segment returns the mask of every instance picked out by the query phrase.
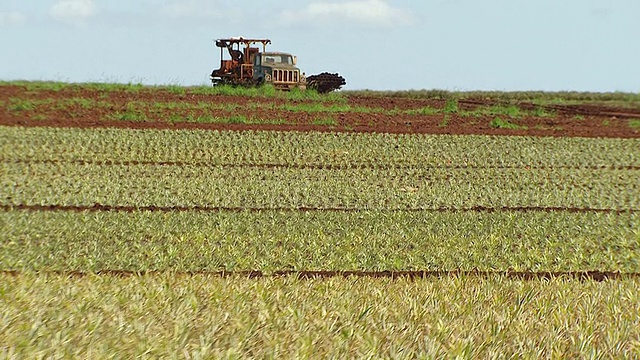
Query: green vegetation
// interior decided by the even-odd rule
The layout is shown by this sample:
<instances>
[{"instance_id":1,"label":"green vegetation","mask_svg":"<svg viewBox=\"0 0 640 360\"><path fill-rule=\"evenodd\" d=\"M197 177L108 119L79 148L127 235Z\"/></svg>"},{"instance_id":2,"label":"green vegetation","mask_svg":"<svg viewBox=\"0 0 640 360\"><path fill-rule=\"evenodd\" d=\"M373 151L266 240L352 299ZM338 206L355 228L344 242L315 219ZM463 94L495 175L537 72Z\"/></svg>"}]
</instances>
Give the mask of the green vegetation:
<instances>
[{"instance_id":1,"label":"green vegetation","mask_svg":"<svg viewBox=\"0 0 640 360\"><path fill-rule=\"evenodd\" d=\"M619 92L603 93L581 92L554 92L532 91L516 91L512 92L492 91L474 91L460 92L441 90L426 90L392 91L350 90L340 91L345 95L357 95L412 98L421 99L479 99L503 101L531 101L539 105L551 104L594 103L603 103L616 104L616 106L632 107L636 107L640 106L640 93L629 93Z\"/></svg>"},{"instance_id":2,"label":"green vegetation","mask_svg":"<svg viewBox=\"0 0 640 360\"><path fill-rule=\"evenodd\" d=\"M246 87L225 85L213 86L206 85L197 87L187 87L185 93L199 95L214 95L239 96L253 98L281 98L292 101L310 101L333 102L346 102L346 98L343 97L340 92L336 92L328 94L320 94L311 89L304 91L296 89L286 92L279 91L272 86L268 85L257 87Z\"/></svg>"},{"instance_id":3,"label":"green vegetation","mask_svg":"<svg viewBox=\"0 0 640 360\"><path fill-rule=\"evenodd\" d=\"M612 139L476 136L452 135L447 136L372 134L277 132L248 131L244 132L221 131L157 130L110 129L106 128L90 129L0 127L0 133L4 141L0 143L0 160L4 166L13 166L20 162L58 162L69 163L87 161L95 166L104 163L125 164L135 162L179 163L185 165L212 167L230 165L256 166L261 165L273 165L292 169L305 167L391 169L415 168L427 170L431 168L489 171L493 168L513 168L512 171L529 168L551 171L598 171L640 167L640 159L636 155L640 139Z\"/></svg>"},{"instance_id":4,"label":"green vegetation","mask_svg":"<svg viewBox=\"0 0 640 360\"><path fill-rule=\"evenodd\" d=\"M447 99L444 109L444 113L449 114L453 113L457 113L459 111L457 99Z\"/></svg>"},{"instance_id":5,"label":"green vegetation","mask_svg":"<svg viewBox=\"0 0 640 360\"><path fill-rule=\"evenodd\" d=\"M173 94L180 95L186 95L187 92L185 87L178 85L170 85L166 87L166 89L167 91Z\"/></svg>"},{"instance_id":6,"label":"green vegetation","mask_svg":"<svg viewBox=\"0 0 640 360\"><path fill-rule=\"evenodd\" d=\"M128 277L92 276L81 278L42 275L0 276L0 303L4 321L2 354L7 357L98 358L118 357L183 358L395 358L448 358L493 358L496 354L516 358L578 358L588 355L598 358L633 358L639 351L637 340L640 336L636 315L640 312L640 281L624 280L599 283L561 279L525 282L500 278L482 279L461 277L423 280L338 278L333 279L299 280L291 277L256 279L166 273L161 275Z\"/></svg>"},{"instance_id":7,"label":"green vegetation","mask_svg":"<svg viewBox=\"0 0 640 360\"><path fill-rule=\"evenodd\" d=\"M442 212L418 211L359 210L346 212L284 210L251 211L173 211L166 212L142 210L131 212L104 211L94 212L10 210L0 213L0 227L5 239L0 245L0 259L4 269L21 270L71 270L97 271L106 269L180 271L260 270L267 272L282 270L473 270L564 271L603 270L629 272L640 271L640 248L637 230L640 226L640 215L636 213L609 214L605 213L537 212L502 211L495 212L451 211Z\"/></svg>"},{"instance_id":8,"label":"green vegetation","mask_svg":"<svg viewBox=\"0 0 640 360\"><path fill-rule=\"evenodd\" d=\"M345 104L332 104L328 105L320 103L299 103L301 104L293 103L289 103L278 106L265 105L273 109L297 112L313 113L322 112L334 113L337 112L357 112L374 111L367 108L353 108L349 105ZM262 108L266 106L258 103L254 105L258 108Z\"/></svg>"},{"instance_id":9,"label":"green vegetation","mask_svg":"<svg viewBox=\"0 0 640 360\"><path fill-rule=\"evenodd\" d=\"M206 85L191 87L185 87L178 85L150 86L137 83L75 83L28 81L0 81L0 86L16 85L25 87L29 91L74 91L82 88L86 88L101 92L107 92L117 90L122 90L134 93L151 90L159 90L181 95L197 94L212 95L225 95L255 97L282 97L289 100L313 100L343 102L348 95L366 96L403 97L407 98L448 100L465 99L484 99L502 101L531 101L537 104L608 103L618 106L636 107L640 106L640 94L636 93L613 92L607 93L577 92L554 92L532 91L501 92L495 91L474 91L460 92L441 90L379 91L363 90L344 90L327 94L319 94L314 91L302 91L295 89L289 92L280 92L269 86L249 88L228 86L215 86Z\"/></svg>"},{"instance_id":10,"label":"green vegetation","mask_svg":"<svg viewBox=\"0 0 640 360\"><path fill-rule=\"evenodd\" d=\"M499 116L506 116L515 119L523 117L523 111L519 107L512 105L507 106L493 106L488 109L489 114Z\"/></svg>"},{"instance_id":11,"label":"green vegetation","mask_svg":"<svg viewBox=\"0 0 640 360\"><path fill-rule=\"evenodd\" d=\"M386 116L406 115L425 116L453 114L460 117L497 117L509 123L525 117L556 117L556 112L544 105L557 103L556 96L566 95L568 104L581 99L604 105L634 107L634 94L585 94L554 94L552 98L548 93L531 93L535 98L528 98L525 93L515 93L513 97L500 98L499 93L467 93L425 92L426 96L435 99L435 103L411 109L384 108L348 105L349 95L373 95L366 92L336 92L329 94L319 94L313 90L307 91L294 90L287 92L278 91L268 86L253 88L222 86L181 87L176 85L160 86L145 86L138 84L67 84L63 86L55 83L5 82L0 85L13 85L24 86L29 94L35 96L41 91L65 91L68 98L56 99L51 98L21 99L12 99L6 107L11 112L18 113L28 111L28 116L37 117L53 110L66 112L72 117L80 118L91 113L97 108L113 113L103 116L105 120L144 121L148 119L178 123L181 117L188 122L201 118L204 122L224 122L235 115L249 118L251 114L225 114L220 112L231 112L264 110L272 112L274 119L261 119L260 123L281 123L282 112L289 112L315 114L336 113L378 114ZM109 93L116 91L143 95L154 93L166 93L178 96L181 100L150 103L146 101L130 100L123 104L121 99L110 98ZM202 100L201 96L238 96L248 98L247 103ZM81 90L98 92L90 98L78 96ZM488 99L494 101L496 105L473 105ZM496 121L495 126L514 126ZM273 102L273 98L287 100L283 103ZM517 105L521 101L537 104ZM577 121L585 118L581 115L575 115ZM461 110L461 105L466 100L470 101ZM211 118L227 120L218 121ZM640 106L640 100L635 105Z\"/></svg>"},{"instance_id":12,"label":"green vegetation","mask_svg":"<svg viewBox=\"0 0 640 360\"><path fill-rule=\"evenodd\" d=\"M59 110L70 110L78 107L84 110L89 110L97 108L108 108L114 105L106 101L102 100L96 100L92 98L72 97L72 98L56 100L52 100L49 104L53 105L54 109Z\"/></svg>"},{"instance_id":13,"label":"green vegetation","mask_svg":"<svg viewBox=\"0 0 640 360\"><path fill-rule=\"evenodd\" d=\"M114 357L257 358L490 358L500 356L519 358L633 358L639 351L640 280L630 275L602 282L564 277L541 280L516 280L501 276L445 276L421 279L348 277L306 279L272 274L281 270L397 270L588 271L640 272L640 156L640 139L555 138L231 131L37 128L0 126L0 344L0 358ZM483 123L491 116L496 127L515 127L522 118L554 116L547 108L516 107L508 102L525 94L495 95L499 105L475 107L463 98L494 95L434 91L422 94L438 101L416 101L416 109L404 110L350 105L344 91L328 95L294 90L285 94L269 88L194 87L93 84L24 83L28 97L0 100L4 113L43 120L53 110L80 117L95 109L109 120L252 124L284 124L282 112L299 112L307 125L336 126L341 113L438 115L442 128L464 116ZM259 278L197 274L196 272L261 270L267 276ZM584 95L567 94L557 98L545 95L535 103L570 102ZM223 97L240 93L247 102L207 101L201 94ZM94 274L102 270L130 270L146 274L126 276ZM147 102L146 94L158 90L174 101ZM53 101L37 91L65 91L63 99ZM624 95L593 97L593 101L617 103ZM115 89L132 93L125 102L108 94ZM242 110L274 111L267 119ZM627 121L633 132L640 124L634 119ZM379 117L362 115L363 123Z\"/></svg>"},{"instance_id":14,"label":"green vegetation","mask_svg":"<svg viewBox=\"0 0 640 360\"><path fill-rule=\"evenodd\" d=\"M505 120L500 117L496 117L490 122L489 126L493 128L506 129L510 129L514 130L525 129L525 127L516 124L509 121L510 120Z\"/></svg>"},{"instance_id":15,"label":"green vegetation","mask_svg":"<svg viewBox=\"0 0 640 360\"><path fill-rule=\"evenodd\" d=\"M403 111L407 114L412 115L424 115L428 116L440 114L442 111L439 109L428 106L427 106L416 109L407 110Z\"/></svg>"},{"instance_id":16,"label":"green vegetation","mask_svg":"<svg viewBox=\"0 0 640 360\"><path fill-rule=\"evenodd\" d=\"M236 163L228 166L144 164L130 165L59 163L2 163L0 169L7 182L0 188L3 204L48 204L91 205L95 203L117 206L199 206L233 208L300 208L383 210L388 209L411 210L466 209L476 207L556 207L599 208L620 210L640 209L640 199L630 194L640 183L631 170L605 169L483 169L433 168L426 167L406 168L360 168L270 167Z\"/></svg>"},{"instance_id":17,"label":"green vegetation","mask_svg":"<svg viewBox=\"0 0 640 360\"><path fill-rule=\"evenodd\" d=\"M450 119L449 115L445 115L443 118L443 119L438 126L443 128L448 126L450 122L451 119Z\"/></svg>"},{"instance_id":18,"label":"green vegetation","mask_svg":"<svg viewBox=\"0 0 640 360\"><path fill-rule=\"evenodd\" d=\"M190 88L188 93L202 95L220 95L231 96L254 97L274 97L281 93L274 87L267 85L260 87L248 87L224 85L218 86L203 86Z\"/></svg>"},{"instance_id":19,"label":"green vegetation","mask_svg":"<svg viewBox=\"0 0 640 360\"><path fill-rule=\"evenodd\" d=\"M33 100L16 98L8 99L10 103L7 110L14 112L31 111L35 109L39 106L51 104L54 101L50 99L42 100Z\"/></svg>"},{"instance_id":20,"label":"green vegetation","mask_svg":"<svg viewBox=\"0 0 640 360\"><path fill-rule=\"evenodd\" d=\"M110 120L123 121L148 121L149 118L145 114L135 110L127 110L122 112L118 111L111 113L106 118Z\"/></svg>"},{"instance_id":21,"label":"green vegetation","mask_svg":"<svg viewBox=\"0 0 640 360\"><path fill-rule=\"evenodd\" d=\"M34 81L0 81L0 86L21 86L25 87L29 91L53 91L55 92L70 88L75 85L65 82L56 82ZM84 86L88 86L90 84L83 84Z\"/></svg>"},{"instance_id":22,"label":"green vegetation","mask_svg":"<svg viewBox=\"0 0 640 360\"><path fill-rule=\"evenodd\" d=\"M50 118L46 115L42 114L37 114L32 117L33 120L40 121L44 121L49 119Z\"/></svg>"},{"instance_id":23,"label":"green vegetation","mask_svg":"<svg viewBox=\"0 0 640 360\"><path fill-rule=\"evenodd\" d=\"M529 113L532 114L530 115L537 117L555 117L556 115L557 114L553 111L549 110L542 107L537 107Z\"/></svg>"},{"instance_id":24,"label":"green vegetation","mask_svg":"<svg viewBox=\"0 0 640 360\"><path fill-rule=\"evenodd\" d=\"M629 122L629 126L634 129L639 130L640 130L640 119L630 119Z\"/></svg>"},{"instance_id":25,"label":"green vegetation","mask_svg":"<svg viewBox=\"0 0 640 360\"><path fill-rule=\"evenodd\" d=\"M542 130L546 131L551 130L558 131L562 131L563 129L563 127L559 126L551 126L539 124L535 126L534 129L538 130Z\"/></svg>"},{"instance_id":26,"label":"green vegetation","mask_svg":"<svg viewBox=\"0 0 640 360\"><path fill-rule=\"evenodd\" d=\"M83 89L93 90L102 93L107 93L115 91L124 91L132 93L139 93L147 91L164 91L178 95L212 95L273 98L273 97L296 101L318 101L341 102L346 101L340 92L336 92L328 94L319 94L314 90L300 91L298 88L288 92L283 92L276 90L273 86L247 87L225 85L217 86L204 85L200 86L188 87L173 84L154 86L137 83L75 83L53 82L25 81L0 81L0 86L22 86L30 92L52 91L56 92L65 91L73 92Z\"/></svg>"},{"instance_id":27,"label":"green vegetation","mask_svg":"<svg viewBox=\"0 0 640 360\"><path fill-rule=\"evenodd\" d=\"M123 106L106 100L96 100L92 98L73 97L68 99L21 100L13 99L8 109L14 112L29 110L37 117L52 110L65 111L71 114L91 113L96 108L108 109L113 112L105 116L105 120L138 121L144 121L149 118L158 121L166 120L167 112L171 112L172 122L179 122L182 117L189 123L192 119L229 118L225 115L210 115L213 113L264 110L272 112L278 118L278 112L287 112L317 114L346 113L377 114L392 116L401 114L414 115L447 115L454 114L465 117L493 116L498 115L505 116L511 119L516 119L526 116L535 116L548 117L554 115L539 109L526 111L512 105L504 106L500 105L479 107L472 111L460 111L457 100L448 100L442 108L427 106L416 109L403 110L361 106L353 106L340 102L290 102L282 104L276 104L269 102L262 102L257 99L243 104L224 102L214 102L198 101L197 103L177 101L149 103L137 100L129 101Z\"/></svg>"},{"instance_id":28,"label":"green vegetation","mask_svg":"<svg viewBox=\"0 0 640 360\"><path fill-rule=\"evenodd\" d=\"M112 83L106 82L84 83L52 82L54 81L0 81L0 86L22 86L30 92L53 91L53 92L68 91L77 91L81 89L88 89L101 92L124 91L136 93L144 89L161 88L154 86L147 86L140 83ZM169 87L174 88L174 86Z\"/></svg>"},{"instance_id":29,"label":"green vegetation","mask_svg":"<svg viewBox=\"0 0 640 360\"><path fill-rule=\"evenodd\" d=\"M321 118L317 118L313 121L313 125L326 126L337 126L338 124L337 120L329 116L328 116Z\"/></svg>"},{"instance_id":30,"label":"green vegetation","mask_svg":"<svg viewBox=\"0 0 640 360\"><path fill-rule=\"evenodd\" d=\"M443 90L434 89L432 90L385 91L365 90L342 90L341 93L348 96L350 95L359 96L376 97L374 96L387 97L409 98L424 99L434 99L445 100L451 98L459 98L460 93Z\"/></svg>"},{"instance_id":31,"label":"green vegetation","mask_svg":"<svg viewBox=\"0 0 640 360\"><path fill-rule=\"evenodd\" d=\"M470 117L479 117L483 116L496 117L506 117L510 119L519 119L527 116L542 117L552 117L556 115L548 111L543 108L537 107L532 110L525 110L515 105L504 104L502 105L483 106L471 111L463 111L459 112L459 116Z\"/></svg>"},{"instance_id":32,"label":"green vegetation","mask_svg":"<svg viewBox=\"0 0 640 360\"><path fill-rule=\"evenodd\" d=\"M203 115L187 115L186 117L176 116L172 116L170 119L171 122L176 123L186 122L193 123L207 123L230 124L277 124L279 125L288 123L285 120L276 118L270 118L266 119L257 117L240 115L225 116L214 116L205 114Z\"/></svg>"},{"instance_id":33,"label":"green vegetation","mask_svg":"<svg viewBox=\"0 0 640 360\"><path fill-rule=\"evenodd\" d=\"M439 269L604 270L639 271L638 229L640 201L636 139L533 138L515 137L263 132L171 131L100 129L93 130L2 127L0 132L6 141L0 145L0 205L4 206L0 222L7 240L0 248L0 261L10 269L134 269L191 270L366 269ZM112 207L114 211L82 212L67 211L64 207L82 206L91 207L95 204ZM11 207L61 205L60 211L36 211ZM519 207L567 209L524 212ZM496 209L492 212L476 211L476 207ZM132 213L118 211L131 207ZM576 214L571 208L584 209Z\"/></svg>"}]
</instances>

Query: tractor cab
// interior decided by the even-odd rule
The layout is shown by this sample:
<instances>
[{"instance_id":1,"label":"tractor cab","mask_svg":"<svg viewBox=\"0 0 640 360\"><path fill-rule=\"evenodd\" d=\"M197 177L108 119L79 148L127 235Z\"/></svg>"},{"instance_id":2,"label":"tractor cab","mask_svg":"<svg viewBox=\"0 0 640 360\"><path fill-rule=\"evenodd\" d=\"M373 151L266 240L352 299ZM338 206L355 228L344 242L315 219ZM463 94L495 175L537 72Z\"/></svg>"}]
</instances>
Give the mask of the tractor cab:
<instances>
[{"instance_id":1,"label":"tractor cab","mask_svg":"<svg viewBox=\"0 0 640 360\"><path fill-rule=\"evenodd\" d=\"M306 81L305 74L300 72L300 69L296 67L297 60L295 56L287 53L273 52L257 53L254 57L253 68L254 70L253 75L254 79L258 84L265 83L270 83L279 88L290 89L296 87L303 89L306 88Z\"/></svg>"}]
</instances>

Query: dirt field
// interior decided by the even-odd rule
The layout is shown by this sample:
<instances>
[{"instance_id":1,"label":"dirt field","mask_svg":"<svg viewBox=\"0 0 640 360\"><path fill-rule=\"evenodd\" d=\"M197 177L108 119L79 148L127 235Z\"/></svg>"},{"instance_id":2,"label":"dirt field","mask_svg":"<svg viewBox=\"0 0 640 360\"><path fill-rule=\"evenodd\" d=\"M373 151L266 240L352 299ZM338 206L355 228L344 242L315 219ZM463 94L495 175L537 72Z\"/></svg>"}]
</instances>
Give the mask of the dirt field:
<instances>
[{"instance_id":1,"label":"dirt field","mask_svg":"<svg viewBox=\"0 0 640 360\"><path fill-rule=\"evenodd\" d=\"M256 130L356 132L442 134L471 134L591 137L640 138L640 128L629 125L640 120L640 109L590 104L535 105L531 101L507 104L489 99L458 99L454 111L445 111L447 101L439 99L417 99L379 96L345 95L342 106L349 106L349 111L337 111L330 108L336 103L305 100L294 101L276 97L250 97L172 93L166 90L144 89L135 92L123 90L94 90L75 87L58 91L46 90L34 91L19 85L0 86L0 99L4 104L0 109L0 125L22 126L77 127L100 127L174 129ZM175 121L176 110L165 107L152 108L154 104L171 104L192 105L198 115L219 118L234 116L260 120L247 123L182 121ZM491 126L497 115L481 110L507 106L519 109L520 115L510 121L518 125L513 129ZM130 110L133 103L145 115L143 120L113 119L112 114ZM286 110L286 105L295 104L301 107L320 104L327 110L301 111ZM235 105L232 109L219 106L214 109L202 109L202 104ZM317 120L329 116L331 121L327 124ZM101 106L90 106L88 102L100 102ZM421 112L425 108L433 111Z\"/></svg>"}]
</instances>

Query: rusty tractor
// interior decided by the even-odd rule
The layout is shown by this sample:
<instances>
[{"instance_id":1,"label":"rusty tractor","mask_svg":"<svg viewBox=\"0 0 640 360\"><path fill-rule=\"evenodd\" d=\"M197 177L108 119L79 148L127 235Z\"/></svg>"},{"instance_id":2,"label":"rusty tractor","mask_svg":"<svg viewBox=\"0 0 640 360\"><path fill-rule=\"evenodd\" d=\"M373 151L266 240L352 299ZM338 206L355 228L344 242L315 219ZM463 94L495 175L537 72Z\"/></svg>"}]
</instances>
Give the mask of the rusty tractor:
<instances>
[{"instance_id":1,"label":"rusty tractor","mask_svg":"<svg viewBox=\"0 0 640 360\"><path fill-rule=\"evenodd\" d=\"M210 76L214 86L224 84L236 86L258 86L264 84L270 84L281 90L290 90L296 88L303 90L308 89L314 89L321 93L325 93L340 89L346 83L345 79L336 73L325 72L307 77L297 66L297 57L288 53L278 52L266 52L266 46L272 42L268 39L248 39L241 37L221 39L216 40L216 45L220 50L220 67L212 72Z\"/></svg>"}]
</instances>

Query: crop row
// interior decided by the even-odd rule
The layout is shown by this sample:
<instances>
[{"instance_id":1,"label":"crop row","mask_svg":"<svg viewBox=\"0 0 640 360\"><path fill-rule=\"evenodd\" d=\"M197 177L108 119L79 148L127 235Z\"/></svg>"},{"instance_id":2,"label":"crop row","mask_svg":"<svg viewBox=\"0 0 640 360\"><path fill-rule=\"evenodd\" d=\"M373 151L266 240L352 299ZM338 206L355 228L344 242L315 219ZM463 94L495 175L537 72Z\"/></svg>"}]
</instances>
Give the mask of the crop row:
<instances>
[{"instance_id":1,"label":"crop row","mask_svg":"<svg viewBox=\"0 0 640 360\"><path fill-rule=\"evenodd\" d=\"M133 206L207 206L231 208L336 208L363 209L422 209L486 207L548 207L640 210L640 178L637 170L525 169L331 169L228 167L221 166L93 165L36 163L0 163L0 204L75 205L91 205L95 204Z\"/></svg>"},{"instance_id":2,"label":"crop row","mask_svg":"<svg viewBox=\"0 0 640 360\"><path fill-rule=\"evenodd\" d=\"M638 280L600 283L557 280L546 282L522 282L497 278L488 280L461 278L432 280L344 279L319 280L220 278L204 276L179 276L169 273L164 275L122 278L103 276L73 279L62 276L24 276L17 279L0 275L0 306L3 310L3 319L11 324L3 332L5 356L106 358L117 354L122 357L229 358L270 358L276 351L283 358L419 357L438 358L493 358L496 354L516 358L574 358L587 353L596 358L633 358L638 350L640 297Z\"/></svg>"},{"instance_id":3,"label":"crop row","mask_svg":"<svg viewBox=\"0 0 640 360\"><path fill-rule=\"evenodd\" d=\"M123 161L203 163L214 165L228 164L324 165L383 167L450 167L574 167L578 168L601 167L611 168L640 167L640 139L543 138L481 136L360 134L332 133L197 131L178 131L98 129L37 128L0 127L0 161L51 160L105 162Z\"/></svg>"},{"instance_id":4,"label":"crop row","mask_svg":"<svg viewBox=\"0 0 640 360\"><path fill-rule=\"evenodd\" d=\"M399 212L376 211L342 212L253 211L239 212L152 212L148 211L118 212L104 211L96 212L38 211L0 211L0 232L4 235L0 247L0 261L3 270L131 270L136 271L157 270L180 271L256 270L271 271L291 269L300 270L455 270L581 271L590 270L640 272L640 245L639 241L640 213L510 212Z\"/></svg>"}]
</instances>

